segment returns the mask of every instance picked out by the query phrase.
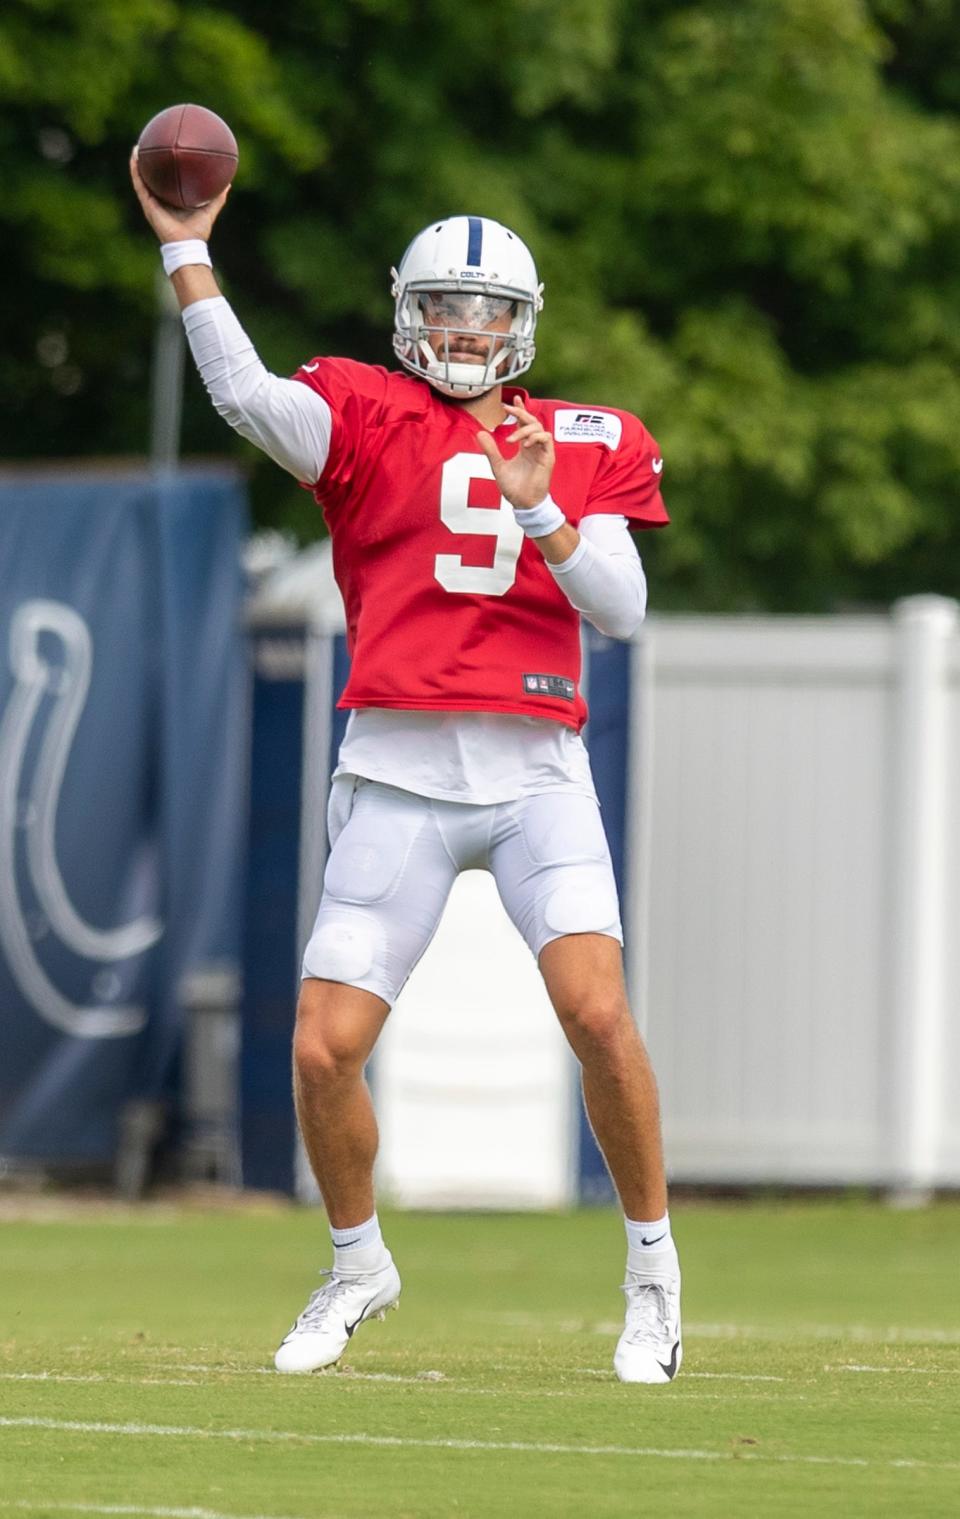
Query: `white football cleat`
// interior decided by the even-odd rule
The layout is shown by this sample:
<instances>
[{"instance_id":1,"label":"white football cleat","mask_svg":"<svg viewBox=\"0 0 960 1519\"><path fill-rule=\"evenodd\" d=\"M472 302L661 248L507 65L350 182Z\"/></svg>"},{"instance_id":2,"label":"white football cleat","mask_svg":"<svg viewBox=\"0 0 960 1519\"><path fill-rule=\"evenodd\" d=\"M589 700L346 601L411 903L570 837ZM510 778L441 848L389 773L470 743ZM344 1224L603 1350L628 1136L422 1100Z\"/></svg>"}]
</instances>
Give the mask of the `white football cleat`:
<instances>
[{"instance_id":1,"label":"white football cleat","mask_svg":"<svg viewBox=\"0 0 960 1519\"><path fill-rule=\"evenodd\" d=\"M681 1280L675 1254L671 1254L671 1263L661 1270L629 1271L623 1287L626 1298L626 1324L615 1351L614 1368L620 1381L635 1383L660 1384L670 1382L679 1370L682 1359L680 1320L680 1296Z\"/></svg>"},{"instance_id":2,"label":"white football cleat","mask_svg":"<svg viewBox=\"0 0 960 1519\"><path fill-rule=\"evenodd\" d=\"M397 1307L401 1288L399 1275L392 1261L383 1270L354 1277L339 1277L330 1271L321 1272L328 1280L311 1295L307 1305L281 1344L275 1356L275 1368L281 1373L307 1373L332 1365L339 1360L358 1326L374 1316L383 1320L386 1310Z\"/></svg>"}]
</instances>

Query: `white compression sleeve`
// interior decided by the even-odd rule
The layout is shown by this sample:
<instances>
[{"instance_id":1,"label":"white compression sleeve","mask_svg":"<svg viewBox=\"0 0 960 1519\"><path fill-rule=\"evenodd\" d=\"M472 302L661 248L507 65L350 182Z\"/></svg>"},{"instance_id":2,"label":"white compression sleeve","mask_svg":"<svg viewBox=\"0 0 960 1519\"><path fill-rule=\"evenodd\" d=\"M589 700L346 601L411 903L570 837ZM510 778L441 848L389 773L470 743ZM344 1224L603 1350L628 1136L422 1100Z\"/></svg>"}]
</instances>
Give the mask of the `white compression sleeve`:
<instances>
[{"instance_id":1,"label":"white compression sleeve","mask_svg":"<svg viewBox=\"0 0 960 1519\"><path fill-rule=\"evenodd\" d=\"M647 593L646 581L641 560L629 532L628 520L621 516L597 514L588 516L579 524L580 542L568 559L560 564L547 564L549 570L574 607L606 636L627 640L636 630L645 616Z\"/></svg>"},{"instance_id":2,"label":"white compression sleeve","mask_svg":"<svg viewBox=\"0 0 960 1519\"><path fill-rule=\"evenodd\" d=\"M321 475L328 455L332 425L330 408L321 396L301 382L269 374L225 297L213 297L194 302L182 312L185 331L197 368L217 412L240 434L255 444L298 480L313 485Z\"/></svg>"}]
</instances>

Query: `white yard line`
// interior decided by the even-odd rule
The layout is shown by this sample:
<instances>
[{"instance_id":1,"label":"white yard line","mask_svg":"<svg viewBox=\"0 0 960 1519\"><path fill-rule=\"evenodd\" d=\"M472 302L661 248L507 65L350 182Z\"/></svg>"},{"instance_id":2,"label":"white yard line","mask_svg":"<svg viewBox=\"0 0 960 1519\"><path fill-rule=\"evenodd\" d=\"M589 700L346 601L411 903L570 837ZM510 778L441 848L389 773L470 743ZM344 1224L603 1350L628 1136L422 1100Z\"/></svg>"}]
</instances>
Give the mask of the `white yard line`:
<instances>
[{"instance_id":1,"label":"white yard line","mask_svg":"<svg viewBox=\"0 0 960 1519\"><path fill-rule=\"evenodd\" d=\"M136 1377L101 1373L91 1374L77 1374L42 1371L38 1372L0 1372L0 1381L16 1381L40 1383L68 1383L170 1387L202 1387L208 1385L206 1381L196 1377L189 1379L166 1377ZM351 1368L335 1373L345 1380L358 1380L421 1385L428 1385L449 1380L444 1373L425 1373L410 1375L401 1375L355 1371ZM263 1375L279 1380L278 1373L271 1368L225 1369L210 1366L187 1368L208 1375L241 1377Z\"/></svg>"},{"instance_id":2,"label":"white yard line","mask_svg":"<svg viewBox=\"0 0 960 1519\"><path fill-rule=\"evenodd\" d=\"M426 1371L407 1375L358 1371L351 1367L332 1374L351 1380L361 1380L420 1385L449 1381L447 1374L437 1371ZM188 1371L212 1375L242 1377L249 1376L266 1376L277 1378L278 1374L272 1367L253 1367L249 1368L219 1367L214 1364L183 1364L172 1366L173 1370ZM171 1382L164 1385L176 1385Z\"/></svg>"},{"instance_id":3,"label":"white yard line","mask_svg":"<svg viewBox=\"0 0 960 1519\"><path fill-rule=\"evenodd\" d=\"M213 1373L224 1375L276 1375L272 1368L263 1366L251 1367L240 1367L220 1366L214 1363L167 1363L170 1369L175 1370L208 1374Z\"/></svg>"},{"instance_id":4,"label":"white yard line","mask_svg":"<svg viewBox=\"0 0 960 1519\"><path fill-rule=\"evenodd\" d=\"M785 1382L787 1378L775 1375L684 1371L683 1382L693 1379L730 1380L749 1382L771 1382L780 1383ZM614 1375L613 1370L586 1368L568 1368L566 1374L612 1379Z\"/></svg>"},{"instance_id":5,"label":"white yard line","mask_svg":"<svg viewBox=\"0 0 960 1519\"><path fill-rule=\"evenodd\" d=\"M727 1340L751 1339L778 1342L805 1338L819 1340L847 1340L867 1344L931 1343L960 1346L960 1329L890 1325L883 1327L855 1324L798 1323L787 1326L763 1326L737 1323L684 1321L684 1338ZM551 1320L548 1316L518 1311L492 1312L475 1315L511 1327L534 1328L544 1332L575 1334L618 1335L622 1329L622 1321Z\"/></svg>"},{"instance_id":6,"label":"white yard line","mask_svg":"<svg viewBox=\"0 0 960 1519\"><path fill-rule=\"evenodd\" d=\"M238 1515L226 1514L200 1507L163 1507L124 1505L100 1505L41 1500L0 1500L0 1510L13 1510L33 1512L37 1510L112 1516L150 1516L154 1519L279 1519L279 1516Z\"/></svg>"},{"instance_id":7,"label":"white yard line","mask_svg":"<svg viewBox=\"0 0 960 1519\"><path fill-rule=\"evenodd\" d=\"M314 1379L350 1382L400 1383L407 1385L442 1385L446 1394L501 1398L504 1394L502 1389L457 1383L443 1374L405 1376L392 1374L355 1371L351 1368L338 1371L330 1368L313 1374ZM92 1383L100 1385L175 1387L200 1387L210 1385L204 1381L160 1378L139 1378L98 1374L85 1375L38 1372L34 1373L0 1373L0 1380L37 1383L60 1384ZM511 1389L510 1396L534 1400L583 1398L584 1388L562 1388ZM272 1376L279 1386L291 1386L290 1379L266 1368L253 1368L250 1373L233 1370L221 1374L234 1376L263 1375ZM685 1392L684 1401L720 1400L721 1393ZM607 1372L586 1373L606 1378L613 1387L617 1384L612 1368ZM711 1377L710 1373L685 1373L684 1381L698 1376ZM781 1381L785 1379L760 1377L742 1380ZM796 1394L792 1401L807 1401L806 1395Z\"/></svg>"},{"instance_id":8,"label":"white yard line","mask_svg":"<svg viewBox=\"0 0 960 1519\"><path fill-rule=\"evenodd\" d=\"M56 1373L44 1372L0 1372L0 1381L14 1381L64 1383L93 1383L100 1384L175 1387L197 1387L206 1385L203 1381L166 1378L152 1378L130 1377L102 1374L86 1374Z\"/></svg>"},{"instance_id":9,"label":"white yard line","mask_svg":"<svg viewBox=\"0 0 960 1519\"><path fill-rule=\"evenodd\" d=\"M785 1377L776 1375L706 1372L697 1372L689 1371L684 1374L687 1379L695 1378L717 1380L730 1380L746 1382L765 1382L782 1383L786 1381Z\"/></svg>"},{"instance_id":10,"label":"white yard line","mask_svg":"<svg viewBox=\"0 0 960 1519\"><path fill-rule=\"evenodd\" d=\"M941 1368L902 1366L889 1366L883 1367L855 1364L824 1365L824 1372L886 1374L941 1375L960 1376L960 1368Z\"/></svg>"},{"instance_id":11,"label":"white yard line","mask_svg":"<svg viewBox=\"0 0 960 1519\"><path fill-rule=\"evenodd\" d=\"M375 1435L363 1432L330 1434L262 1429L211 1429L202 1427L0 1416L0 1427L141 1437L148 1436L223 1440L235 1442L357 1446L391 1449L432 1449L470 1452L479 1451L584 1456L616 1456L711 1462L737 1460L763 1463L894 1469L960 1471L960 1461L929 1461L906 1457L881 1459L854 1457L779 1454L770 1456L752 1451L713 1450L611 1445L591 1445L527 1441L493 1441L457 1438L424 1438Z\"/></svg>"},{"instance_id":12,"label":"white yard line","mask_svg":"<svg viewBox=\"0 0 960 1519\"><path fill-rule=\"evenodd\" d=\"M37 1372L0 1372L0 1381L60 1384L97 1384L110 1386L201 1387L207 1385L204 1380L167 1377L136 1377L104 1373L80 1374L41 1371ZM335 1371L331 1368L316 1375L327 1380L359 1381L407 1385L443 1385L446 1391L478 1396L502 1396L502 1389L460 1383L443 1372L426 1372L407 1375L361 1371L351 1368ZM960 1368L897 1366L882 1367L859 1364L828 1364L823 1366L823 1373L940 1375L960 1377ZM780 1375L686 1370L682 1377L683 1385L693 1380L731 1381L746 1383L788 1383L791 1379ZM206 1376L237 1377L265 1376L278 1379L278 1375L271 1367L223 1368L212 1365L190 1365L171 1369L192 1371ZM548 1398L581 1396L577 1389L512 1389L512 1396ZM563 1368L562 1376L597 1378L614 1384L615 1376L611 1368ZM511 1373L515 1367L494 1365L490 1370Z\"/></svg>"},{"instance_id":13,"label":"white yard line","mask_svg":"<svg viewBox=\"0 0 960 1519\"><path fill-rule=\"evenodd\" d=\"M889 1344L927 1342L948 1345L960 1345L960 1329L950 1329L893 1325L880 1327L857 1324L840 1325L799 1323L788 1327L742 1325L723 1323L694 1323L684 1325L686 1335L702 1338L725 1339L794 1340L803 1338L853 1341L868 1344Z\"/></svg>"}]
</instances>

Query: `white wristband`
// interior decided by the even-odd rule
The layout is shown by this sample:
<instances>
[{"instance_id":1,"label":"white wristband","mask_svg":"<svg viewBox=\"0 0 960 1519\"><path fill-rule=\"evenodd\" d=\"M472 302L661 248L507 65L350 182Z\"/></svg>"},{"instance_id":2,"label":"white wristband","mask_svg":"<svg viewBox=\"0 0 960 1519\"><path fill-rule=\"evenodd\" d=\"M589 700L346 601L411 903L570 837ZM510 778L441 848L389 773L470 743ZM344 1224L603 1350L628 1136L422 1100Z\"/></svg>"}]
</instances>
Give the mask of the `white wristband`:
<instances>
[{"instance_id":1,"label":"white wristband","mask_svg":"<svg viewBox=\"0 0 960 1519\"><path fill-rule=\"evenodd\" d=\"M199 239L189 239L162 244L160 248L165 275L169 276L182 267L189 265L203 265L213 268L206 241Z\"/></svg>"},{"instance_id":2,"label":"white wristband","mask_svg":"<svg viewBox=\"0 0 960 1519\"><path fill-rule=\"evenodd\" d=\"M564 513L548 494L540 503L529 509L514 509L514 514L525 535L532 538L539 538L555 532L565 524L567 520Z\"/></svg>"}]
</instances>

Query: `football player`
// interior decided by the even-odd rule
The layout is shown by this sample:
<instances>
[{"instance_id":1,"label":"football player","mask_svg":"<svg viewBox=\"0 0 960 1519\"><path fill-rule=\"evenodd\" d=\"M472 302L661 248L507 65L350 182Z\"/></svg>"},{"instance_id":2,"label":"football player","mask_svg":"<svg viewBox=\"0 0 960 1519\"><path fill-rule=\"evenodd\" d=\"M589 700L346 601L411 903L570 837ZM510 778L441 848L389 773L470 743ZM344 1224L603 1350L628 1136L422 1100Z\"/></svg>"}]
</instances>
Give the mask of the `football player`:
<instances>
[{"instance_id":1,"label":"football player","mask_svg":"<svg viewBox=\"0 0 960 1519\"><path fill-rule=\"evenodd\" d=\"M626 999L617 893L581 730L587 713L580 687L580 615L608 636L628 638L645 615L646 581L629 529L664 524L660 449L637 417L615 409L532 399L517 383L533 362L542 290L530 252L515 233L485 217L458 215L430 224L414 238L392 273L398 370L329 357L310 358L290 380L268 373L214 279L206 243L227 196L193 212L173 212L147 192L133 157L132 180L179 300L193 357L218 413L315 493L330 532L336 577L345 603L352 671L339 703L351 713L331 787L328 860L316 923L304 955L294 1045L294 1091L300 1131L329 1216L334 1265L276 1352L277 1370L305 1373L337 1362L358 1325L396 1304L402 1284L378 1223L372 1188L378 1128L362 1072L390 1008L436 930L453 880L465 868L489 868L506 910L536 958L557 1016L580 1063L586 1108L624 1209L627 1230L626 1323L613 1357L617 1375L626 1382L667 1383L680 1368L680 1274L667 1208L655 1081Z\"/></svg>"}]
</instances>

